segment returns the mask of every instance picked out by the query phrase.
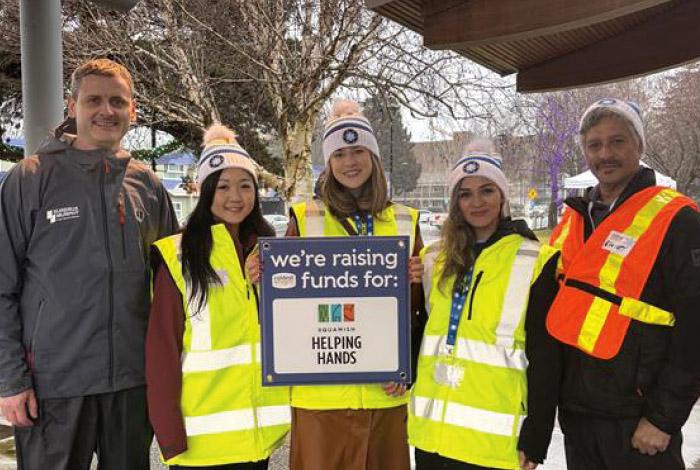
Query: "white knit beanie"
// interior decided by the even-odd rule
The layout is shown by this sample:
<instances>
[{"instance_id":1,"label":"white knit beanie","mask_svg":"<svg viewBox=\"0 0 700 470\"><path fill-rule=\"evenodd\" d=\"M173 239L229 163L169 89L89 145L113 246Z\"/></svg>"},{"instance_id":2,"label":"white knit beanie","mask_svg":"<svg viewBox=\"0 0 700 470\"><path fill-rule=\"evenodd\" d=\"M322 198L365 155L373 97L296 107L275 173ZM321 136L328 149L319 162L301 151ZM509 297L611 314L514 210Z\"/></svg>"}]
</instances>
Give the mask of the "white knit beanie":
<instances>
[{"instance_id":1,"label":"white knit beanie","mask_svg":"<svg viewBox=\"0 0 700 470\"><path fill-rule=\"evenodd\" d=\"M510 211L508 201L509 194L508 187L508 183L505 175L502 170L502 160L500 155L495 150L493 143L487 139L476 139L466 145L463 154L454 165L448 176L448 185L450 198L452 197L455 189L465 177L479 176L484 177L492 181L502 192L504 200L502 211L502 216L510 216Z\"/></svg>"},{"instance_id":2,"label":"white knit beanie","mask_svg":"<svg viewBox=\"0 0 700 470\"><path fill-rule=\"evenodd\" d=\"M257 184L258 181L256 167L249 155L238 143L234 132L225 126L220 124L215 124L208 128L204 136L203 143L205 147L200 157L197 170L197 182L200 186L209 175L215 172L228 168L239 168L245 170L250 173Z\"/></svg>"},{"instance_id":3,"label":"white knit beanie","mask_svg":"<svg viewBox=\"0 0 700 470\"><path fill-rule=\"evenodd\" d=\"M379 147L372 127L366 117L362 116L359 106L356 102L348 100L338 100L334 105L329 119L326 124L323 139L323 151L324 161L327 166L331 155L337 150L347 147L354 146L364 146L378 158L380 158Z\"/></svg>"},{"instance_id":4,"label":"white knit beanie","mask_svg":"<svg viewBox=\"0 0 700 470\"><path fill-rule=\"evenodd\" d=\"M579 125L579 134L583 126L586 119L591 113L598 109L607 109L617 114L632 125L639 138L642 145L642 153L645 148L645 136L640 108L636 103L612 98L605 98L595 102L586 109L581 118ZM583 142L580 141L581 145L583 149Z\"/></svg>"}]
</instances>

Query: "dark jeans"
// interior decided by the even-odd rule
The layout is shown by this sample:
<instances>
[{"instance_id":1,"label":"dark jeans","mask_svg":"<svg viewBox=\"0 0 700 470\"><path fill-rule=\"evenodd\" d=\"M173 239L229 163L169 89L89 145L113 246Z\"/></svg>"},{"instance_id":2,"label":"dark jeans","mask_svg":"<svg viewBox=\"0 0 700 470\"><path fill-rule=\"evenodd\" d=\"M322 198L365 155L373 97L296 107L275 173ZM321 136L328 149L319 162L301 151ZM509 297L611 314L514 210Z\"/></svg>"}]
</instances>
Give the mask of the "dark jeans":
<instances>
[{"instance_id":1,"label":"dark jeans","mask_svg":"<svg viewBox=\"0 0 700 470\"><path fill-rule=\"evenodd\" d=\"M415 470L498 470L493 468L479 466L441 456L439 454L426 452L418 448L415 448L415 459L416 465Z\"/></svg>"},{"instance_id":2,"label":"dark jeans","mask_svg":"<svg viewBox=\"0 0 700 470\"><path fill-rule=\"evenodd\" d=\"M148 418L144 386L112 393L79 397L38 400L39 416L32 427L14 427L18 470L50 469L55 470L88 470L95 452L98 457L98 470L150 470L149 452L153 434Z\"/></svg>"},{"instance_id":3,"label":"dark jeans","mask_svg":"<svg viewBox=\"0 0 700 470\"><path fill-rule=\"evenodd\" d=\"M626 418L622 419L602 418L572 412L560 411L559 420L565 439L565 450L568 470L681 470L685 469L681 452L682 436L680 432L672 436L667 451L652 456L639 453L631 444L632 437L640 418Z\"/></svg>"},{"instance_id":4,"label":"dark jeans","mask_svg":"<svg viewBox=\"0 0 700 470\"><path fill-rule=\"evenodd\" d=\"M199 467L179 466L168 466L172 470L180 469L183 470L267 470L269 458L261 461L252 462L238 463L214 466Z\"/></svg>"}]
</instances>

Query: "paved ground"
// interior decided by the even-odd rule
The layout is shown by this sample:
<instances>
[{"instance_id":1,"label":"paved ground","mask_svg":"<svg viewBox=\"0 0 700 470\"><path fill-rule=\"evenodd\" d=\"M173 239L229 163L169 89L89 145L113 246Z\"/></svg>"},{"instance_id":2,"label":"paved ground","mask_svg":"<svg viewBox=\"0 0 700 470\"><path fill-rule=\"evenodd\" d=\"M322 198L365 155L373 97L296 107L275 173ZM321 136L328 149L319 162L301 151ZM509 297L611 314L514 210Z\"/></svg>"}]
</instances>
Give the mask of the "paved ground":
<instances>
[{"instance_id":1,"label":"paved ground","mask_svg":"<svg viewBox=\"0 0 700 470\"><path fill-rule=\"evenodd\" d=\"M700 403L694 409L689 420L684 428L684 438L683 453L687 469L700 470ZM545 464L539 468L543 470L566 470L563 443L563 437L558 428L556 428L550 448L548 458ZM281 448L272 456L271 463L269 470L288 470L288 447L286 445ZM154 463L151 469L156 470L166 469L161 466L154 454ZM0 470L4 470L1 466Z\"/></svg>"}]
</instances>

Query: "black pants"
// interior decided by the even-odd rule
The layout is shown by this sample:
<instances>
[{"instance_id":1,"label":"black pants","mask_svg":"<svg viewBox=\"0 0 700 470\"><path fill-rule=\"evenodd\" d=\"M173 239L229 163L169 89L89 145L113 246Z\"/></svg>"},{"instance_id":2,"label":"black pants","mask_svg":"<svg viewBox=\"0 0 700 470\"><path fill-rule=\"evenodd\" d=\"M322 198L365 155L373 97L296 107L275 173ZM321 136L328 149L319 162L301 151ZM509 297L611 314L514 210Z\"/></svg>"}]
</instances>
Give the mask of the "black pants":
<instances>
[{"instance_id":1,"label":"black pants","mask_svg":"<svg viewBox=\"0 0 700 470\"><path fill-rule=\"evenodd\" d=\"M653 456L642 454L632 447L631 440L640 418L620 419L600 418L572 412L560 411L559 420L565 439L565 450L568 470L681 470L685 469L681 452L682 436L680 432L672 436L668 447L666 451Z\"/></svg>"},{"instance_id":2,"label":"black pants","mask_svg":"<svg viewBox=\"0 0 700 470\"><path fill-rule=\"evenodd\" d=\"M418 448L415 448L415 461L416 465L415 470L496 470L489 467L483 467L441 456L439 454L426 452Z\"/></svg>"},{"instance_id":3,"label":"black pants","mask_svg":"<svg viewBox=\"0 0 700 470\"><path fill-rule=\"evenodd\" d=\"M182 466L173 465L168 467L172 470L267 470L269 458L261 461L251 462L239 463L215 466L198 467Z\"/></svg>"},{"instance_id":4,"label":"black pants","mask_svg":"<svg viewBox=\"0 0 700 470\"><path fill-rule=\"evenodd\" d=\"M69 398L39 400L39 416L33 427L15 427L18 470L88 470L94 453L98 453L98 470L150 470L149 452L153 434L148 419L145 391L145 386L112 393Z\"/></svg>"}]
</instances>

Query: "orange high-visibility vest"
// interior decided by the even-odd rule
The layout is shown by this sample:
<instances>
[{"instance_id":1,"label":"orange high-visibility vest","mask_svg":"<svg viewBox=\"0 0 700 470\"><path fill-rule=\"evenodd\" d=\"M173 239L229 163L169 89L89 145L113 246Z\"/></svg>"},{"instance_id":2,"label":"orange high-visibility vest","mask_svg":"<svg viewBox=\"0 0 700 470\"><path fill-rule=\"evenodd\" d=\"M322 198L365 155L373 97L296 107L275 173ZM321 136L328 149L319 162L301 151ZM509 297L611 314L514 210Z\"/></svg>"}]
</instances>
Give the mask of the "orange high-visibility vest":
<instances>
[{"instance_id":1,"label":"orange high-visibility vest","mask_svg":"<svg viewBox=\"0 0 700 470\"><path fill-rule=\"evenodd\" d=\"M559 268L563 279L558 293L548 313L547 328L551 335L564 343L575 347L596 358L609 359L617 355L632 319L651 324L673 326L676 317L671 313L639 299L657 257L665 235L676 213L687 205L698 211L697 205L689 198L671 189L655 186L639 191L624 202L600 224L584 243L584 220L582 215L568 207L562 220L551 235L550 244L561 251Z\"/></svg>"}]
</instances>

